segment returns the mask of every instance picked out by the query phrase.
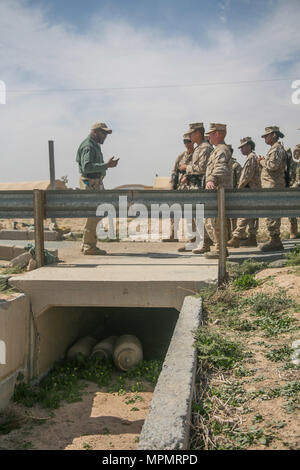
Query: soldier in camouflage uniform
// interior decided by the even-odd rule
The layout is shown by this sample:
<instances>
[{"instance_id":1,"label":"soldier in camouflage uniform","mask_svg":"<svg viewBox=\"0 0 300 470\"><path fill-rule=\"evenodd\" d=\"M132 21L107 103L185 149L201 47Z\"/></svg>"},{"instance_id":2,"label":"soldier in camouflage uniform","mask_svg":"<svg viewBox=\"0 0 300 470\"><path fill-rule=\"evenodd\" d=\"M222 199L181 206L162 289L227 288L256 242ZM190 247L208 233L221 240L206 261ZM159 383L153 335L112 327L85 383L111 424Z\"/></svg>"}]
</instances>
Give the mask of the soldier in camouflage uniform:
<instances>
[{"instance_id":1,"label":"soldier in camouflage uniform","mask_svg":"<svg viewBox=\"0 0 300 470\"><path fill-rule=\"evenodd\" d=\"M285 173L287 164L286 153L284 147L279 141L279 139L284 137L278 126L271 126L266 128L265 129L265 134L261 137L265 139L266 144L270 146L265 158L259 156L258 161L262 168L261 173L261 180L262 188L286 188ZM260 251L275 251L284 249L280 237L280 232L281 218L273 219L267 218L266 223L270 236L270 241L259 246Z\"/></svg>"},{"instance_id":2,"label":"soldier in camouflage uniform","mask_svg":"<svg viewBox=\"0 0 300 470\"><path fill-rule=\"evenodd\" d=\"M90 134L80 145L77 152L76 160L79 166L80 178L80 188L86 190L99 190L104 189L102 181L106 174L106 169L116 167L119 159L115 160L113 156L106 164L104 161L100 145L104 143L107 135L112 133L112 130L108 128L105 123L97 123L92 126ZM101 250L96 246L97 242L96 228L100 218L91 218L87 219L83 234L83 242L81 250L84 255L105 255L107 251Z\"/></svg>"},{"instance_id":3,"label":"soldier in camouflage uniform","mask_svg":"<svg viewBox=\"0 0 300 470\"><path fill-rule=\"evenodd\" d=\"M212 146L205 140L205 131L203 123L191 123L189 133L193 145L196 144L193 154L192 159L185 167L186 174L184 178L185 185L186 183L189 189L204 189L204 179L208 160L210 155L213 150ZM186 245L185 247L179 248L178 252L188 251L192 250L194 254L201 254L209 251L209 247L212 243L205 229L204 230L204 242L202 247L196 246L193 250L191 245ZM198 234L199 239L200 235L197 231L196 225L194 220L194 227L196 231L196 239ZM188 226L188 231L192 230L192 226Z\"/></svg>"},{"instance_id":4,"label":"soldier in camouflage uniform","mask_svg":"<svg viewBox=\"0 0 300 470\"><path fill-rule=\"evenodd\" d=\"M238 188L238 185L240 177L242 171L242 167L238 161L233 156L234 151L232 146L231 144L227 144L227 145L230 149L232 154L232 160L233 180L233 189ZM228 219L228 237L231 238L231 234L235 229L237 225L237 219Z\"/></svg>"},{"instance_id":5,"label":"soldier in camouflage uniform","mask_svg":"<svg viewBox=\"0 0 300 470\"><path fill-rule=\"evenodd\" d=\"M287 182L287 186L293 188L299 186L299 162L298 162L300 154L299 149L300 151L300 145L295 147L293 154L290 148L286 150L288 163L289 173L289 177ZM290 226L290 238L293 239L300 237L298 230L297 217L293 218L289 218ZM297 152L297 147L299 148ZM296 157L298 153L298 158Z\"/></svg>"},{"instance_id":6,"label":"soldier in camouflage uniform","mask_svg":"<svg viewBox=\"0 0 300 470\"><path fill-rule=\"evenodd\" d=\"M255 143L253 142L251 137L246 137L240 140L241 145L239 147L243 155L246 156L246 161L243 167L239 180L238 189L245 188L261 188L260 173L260 166L258 162L257 156L254 151L255 147ZM240 241L245 236L247 225L248 227L249 236L244 243L241 243L244 246L257 246L257 242L256 237L258 229L258 219L245 219L242 218L237 220L237 227L233 232L231 240L226 244L230 247L240 247Z\"/></svg>"},{"instance_id":7,"label":"soldier in camouflage uniform","mask_svg":"<svg viewBox=\"0 0 300 470\"><path fill-rule=\"evenodd\" d=\"M206 189L211 190L221 187L228 188L233 188L232 158L231 151L224 141L226 134L226 125L222 124L210 123L210 129L207 133L209 136L210 143L215 146L215 147L208 160L205 178L206 178ZM219 228L216 218L207 218L205 221L205 226L209 236L213 241L215 245L205 256L208 258L218 258L219 256L220 239Z\"/></svg>"},{"instance_id":8,"label":"soldier in camouflage uniform","mask_svg":"<svg viewBox=\"0 0 300 470\"><path fill-rule=\"evenodd\" d=\"M193 144L189 133L183 135L183 142L186 148L186 150L179 155L176 159L171 175L170 183L173 190L181 190L188 189L188 184L183 181L186 171L184 168L191 161L194 149ZM170 231L170 239L162 239L163 242L177 242L177 227L175 231L175 219L171 219L170 224L171 224Z\"/></svg>"}]
</instances>

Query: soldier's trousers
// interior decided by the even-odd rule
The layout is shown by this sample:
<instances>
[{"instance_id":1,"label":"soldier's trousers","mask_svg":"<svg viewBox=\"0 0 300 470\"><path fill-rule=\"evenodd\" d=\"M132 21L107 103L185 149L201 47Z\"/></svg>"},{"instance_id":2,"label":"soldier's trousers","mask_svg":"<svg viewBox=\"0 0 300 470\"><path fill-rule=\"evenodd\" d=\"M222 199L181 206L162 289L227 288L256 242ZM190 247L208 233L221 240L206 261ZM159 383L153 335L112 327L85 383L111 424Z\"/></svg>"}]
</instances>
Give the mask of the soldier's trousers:
<instances>
[{"instance_id":1,"label":"soldier's trousers","mask_svg":"<svg viewBox=\"0 0 300 470\"><path fill-rule=\"evenodd\" d=\"M250 236L256 236L258 229L258 219L249 219L241 218L237 220L237 226L233 233L232 234L233 237L238 238L243 238L246 234L246 229L248 225L248 232Z\"/></svg>"},{"instance_id":2,"label":"soldier's trousers","mask_svg":"<svg viewBox=\"0 0 300 470\"><path fill-rule=\"evenodd\" d=\"M218 219L216 218L206 218L205 221L205 227L209 237L213 242L215 246L215 248L218 252L220 245L220 236L218 223ZM226 240L225 240L227 243L228 236L227 232L228 230L227 225L226 223L225 232L225 236Z\"/></svg>"},{"instance_id":3,"label":"soldier's trousers","mask_svg":"<svg viewBox=\"0 0 300 470\"><path fill-rule=\"evenodd\" d=\"M86 222L83 234L83 248L95 247L97 243L97 239L96 230L97 225L102 218L88 218ZM99 190L103 189L102 178L83 178L81 175L79 183L81 189L90 190ZM84 184L86 180L88 184Z\"/></svg>"},{"instance_id":4,"label":"soldier's trousers","mask_svg":"<svg viewBox=\"0 0 300 470\"><path fill-rule=\"evenodd\" d=\"M266 221L266 225L268 230L271 237L276 236L280 236L280 233L281 219L273 219L267 218Z\"/></svg>"}]
</instances>

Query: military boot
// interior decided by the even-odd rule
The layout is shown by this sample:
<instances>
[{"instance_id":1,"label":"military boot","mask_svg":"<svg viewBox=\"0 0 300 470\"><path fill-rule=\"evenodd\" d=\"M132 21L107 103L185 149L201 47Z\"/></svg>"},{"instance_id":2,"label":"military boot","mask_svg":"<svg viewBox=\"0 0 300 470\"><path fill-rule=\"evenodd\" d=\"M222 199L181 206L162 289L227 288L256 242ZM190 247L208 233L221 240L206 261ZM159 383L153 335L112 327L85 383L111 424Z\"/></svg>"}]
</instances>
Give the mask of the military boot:
<instances>
[{"instance_id":1,"label":"military boot","mask_svg":"<svg viewBox=\"0 0 300 470\"><path fill-rule=\"evenodd\" d=\"M227 246L230 247L238 248L240 245L240 239L237 237L233 236L227 243Z\"/></svg>"},{"instance_id":2,"label":"military boot","mask_svg":"<svg viewBox=\"0 0 300 470\"><path fill-rule=\"evenodd\" d=\"M240 241L240 246L251 247L257 247L257 242L256 235L252 235L250 234L248 238L246 240Z\"/></svg>"},{"instance_id":3,"label":"military boot","mask_svg":"<svg viewBox=\"0 0 300 470\"><path fill-rule=\"evenodd\" d=\"M208 235L204 234L204 240L202 248L196 248L191 251L195 254L202 254L206 253L210 251L210 247L213 246L213 242L209 237Z\"/></svg>"},{"instance_id":4,"label":"military boot","mask_svg":"<svg viewBox=\"0 0 300 470\"><path fill-rule=\"evenodd\" d=\"M269 241L263 244L259 245L259 249L264 252L273 251L282 251L285 249L284 248L279 235L272 235L270 241Z\"/></svg>"},{"instance_id":5,"label":"military boot","mask_svg":"<svg viewBox=\"0 0 300 470\"><path fill-rule=\"evenodd\" d=\"M105 255L108 253L104 250L102 250L95 246L91 246L89 247L84 247L83 252L84 255Z\"/></svg>"},{"instance_id":6,"label":"military boot","mask_svg":"<svg viewBox=\"0 0 300 470\"><path fill-rule=\"evenodd\" d=\"M193 249L194 244L196 240L196 238L192 238L194 239L189 240L189 242L185 245L182 247L178 248L177 252L191 252Z\"/></svg>"},{"instance_id":7,"label":"military boot","mask_svg":"<svg viewBox=\"0 0 300 470\"><path fill-rule=\"evenodd\" d=\"M205 258L210 259L219 259L219 254L220 256L219 249L217 248L215 249L214 249L206 253L205 254ZM230 256L229 255L227 248L226 251L226 257Z\"/></svg>"},{"instance_id":8,"label":"military boot","mask_svg":"<svg viewBox=\"0 0 300 470\"><path fill-rule=\"evenodd\" d=\"M298 231L298 226L297 219L295 218L291 218L290 221L290 239L295 239L299 237L300 237L300 235Z\"/></svg>"}]
</instances>

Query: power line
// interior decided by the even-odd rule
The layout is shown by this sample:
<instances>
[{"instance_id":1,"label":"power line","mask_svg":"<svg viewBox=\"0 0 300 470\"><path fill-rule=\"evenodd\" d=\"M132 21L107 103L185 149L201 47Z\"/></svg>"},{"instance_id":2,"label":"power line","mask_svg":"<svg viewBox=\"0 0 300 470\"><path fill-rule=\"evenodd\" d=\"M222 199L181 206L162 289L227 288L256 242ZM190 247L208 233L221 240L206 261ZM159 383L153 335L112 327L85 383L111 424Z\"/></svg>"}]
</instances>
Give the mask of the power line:
<instances>
[{"instance_id":1,"label":"power line","mask_svg":"<svg viewBox=\"0 0 300 470\"><path fill-rule=\"evenodd\" d=\"M234 85L252 84L261 83L273 82L288 81L294 81L296 78L273 78L271 79L249 80L232 81L210 82L205 82L193 84L185 84L163 85L149 85L139 86L117 87L84 88L46 89L27 90L25 89L6 89L7 93L27 93L30 94L37 93L76 92L91 92L108 91L129 90L152 89L182 88L187 88L207 86Z\"/></svg>"}]
</instances>

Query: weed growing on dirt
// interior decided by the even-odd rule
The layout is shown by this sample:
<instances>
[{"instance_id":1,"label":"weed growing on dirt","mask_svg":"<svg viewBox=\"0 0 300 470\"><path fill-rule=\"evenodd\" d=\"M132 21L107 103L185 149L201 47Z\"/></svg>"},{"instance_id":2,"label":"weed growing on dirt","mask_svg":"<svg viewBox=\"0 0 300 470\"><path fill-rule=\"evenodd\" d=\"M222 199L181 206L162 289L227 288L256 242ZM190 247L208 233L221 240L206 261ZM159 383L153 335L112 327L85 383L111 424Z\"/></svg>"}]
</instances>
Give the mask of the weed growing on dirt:
<instances>
[{"instance_id":1,"label":"weed growing on dirt","mask_svg":"<svg viewBox=\"0 0 300 470\"><path fill-rule=\"evenodd\" d=\"M115 381L113 375L114 368L112 363L102 361L94 355L84 360L79 361L75 360L64 360L57 362L47 376L37 385L30 385L19 379L14 391L13 400L28 407L31 407L38 402L42 407L52 409L58 408L63 400L69 403L82 400L82 392L86 385L83 380L96 383L100 387L107 387L109 392L116 392L120 395L125 394L126 391L139 392L143 390L143 380L153 383L157 381L162 365L162 361L143 361L133 369L126 373L120 373L119 377ZM132 384L133 379L136 381Z\"/></svg>"},{"instance_id":2,"label":"weed growing on dirt","mask_svg":"<svg viewBox=\"0 0 300 470\"><path fill-rule=\"evenodd\" d=\"M287 261L286 265L289 266L299 266L300 264L300 246L297 246L291 250L290 253L287 254Z\"/></svg>"},{"instance_id":3,"label":"weed growing on dirt","mask_svg":"<svg viewBox=\"0 0 300 470\"><path fill-rule=\"evenodd\" d=\"M281 348L277 349L273 349L271 350L267 353L265 355L266 358L273 362L278 362L285 361L289 360L292 354L293 350L293 349L285 345Z\"/></svg>"}]
</instances>

